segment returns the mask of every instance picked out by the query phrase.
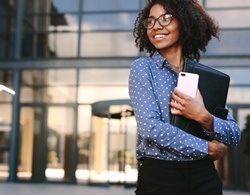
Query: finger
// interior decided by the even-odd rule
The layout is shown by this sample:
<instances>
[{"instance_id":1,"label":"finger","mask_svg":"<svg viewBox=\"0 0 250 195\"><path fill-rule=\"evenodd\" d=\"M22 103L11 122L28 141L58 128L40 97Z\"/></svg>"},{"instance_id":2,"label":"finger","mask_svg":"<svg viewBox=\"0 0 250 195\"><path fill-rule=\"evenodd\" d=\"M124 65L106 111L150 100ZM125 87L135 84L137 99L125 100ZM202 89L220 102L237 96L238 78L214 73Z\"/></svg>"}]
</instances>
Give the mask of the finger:
<instances>
[{"instance_id":1,"label":"finger","mask_svg":"<svg viewBox=\"0 0 250 195\"><path fill-rule=\"evenodd\" d=\"M183 99L180 97L174 92L172 95L172 98L174 102L177 102L182 105L184 104L184 99Z\"/></svg>"},{"instance_id":2,"label":"finger","mask_svg":"<svg viewBox=\"0 0 250 195\"><path fill-rule=\"evenodd\" d=\"M178 110L174 108L171 108L171 114L176 115L181 115L181 112Z\"/></svg>"},{"instance_id":3,"label":"finger","mask_svg":"<svg viewBox=\"0 0 250 195\"><path fill-rule=\"evenodd\" d=\"M179 102L173 101L172 102L171 100L170 105L172 109L176 109L177 110L181 113L182 109L183 111L183 107Z\"/></svg>"}]
</instances>

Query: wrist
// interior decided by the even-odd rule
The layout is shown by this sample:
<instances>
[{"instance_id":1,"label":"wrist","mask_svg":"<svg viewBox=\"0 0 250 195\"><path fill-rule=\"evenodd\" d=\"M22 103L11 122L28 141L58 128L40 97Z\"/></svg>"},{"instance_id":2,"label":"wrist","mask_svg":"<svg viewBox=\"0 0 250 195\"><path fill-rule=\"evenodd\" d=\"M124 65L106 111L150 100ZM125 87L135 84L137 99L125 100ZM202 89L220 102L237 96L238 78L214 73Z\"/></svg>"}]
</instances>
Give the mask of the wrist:
<instances>
[{"instance_id":1,"label":"wrist","mask_svg":"<svg viewBox=\"0 0 250 195\"><path fill-rule=\"evenodd\" d=\"M214 127L213 129L214 118L213 115L212 115L207 111L200 115L201 117L197 120L200 120L196 122L200 123L206 130L210 131L213 131Z\"/></svg>"},{"instance_id":2,"label":"wrist","mask_svg":"<svg viewBox=\"0 0 250 195\"><path fill-rule=\"evenodd\" d=\"M213 155L215 153L218 143L217 142L213 142L213 140L211 143L211 140L208 144L208 155Z\"/></svg>"}]
</instances>

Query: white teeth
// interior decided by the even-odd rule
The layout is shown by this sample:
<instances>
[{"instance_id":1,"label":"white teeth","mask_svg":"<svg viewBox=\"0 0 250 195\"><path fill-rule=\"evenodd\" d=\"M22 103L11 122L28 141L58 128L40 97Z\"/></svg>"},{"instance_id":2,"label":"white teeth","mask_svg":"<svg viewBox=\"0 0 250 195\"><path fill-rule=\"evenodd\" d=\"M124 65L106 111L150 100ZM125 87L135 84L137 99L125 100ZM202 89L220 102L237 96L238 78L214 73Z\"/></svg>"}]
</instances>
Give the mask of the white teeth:
<instances>
[{"instance_id":1,"label":"white teeth","mask_svg":"<svg viewBox=\"0 0 250 195\"><path fill-rule=\"evenodd\" d=\"M160 34L158 35L153 36L156 38L162 38L166 35Z\"/></svg>"}]
</instances>

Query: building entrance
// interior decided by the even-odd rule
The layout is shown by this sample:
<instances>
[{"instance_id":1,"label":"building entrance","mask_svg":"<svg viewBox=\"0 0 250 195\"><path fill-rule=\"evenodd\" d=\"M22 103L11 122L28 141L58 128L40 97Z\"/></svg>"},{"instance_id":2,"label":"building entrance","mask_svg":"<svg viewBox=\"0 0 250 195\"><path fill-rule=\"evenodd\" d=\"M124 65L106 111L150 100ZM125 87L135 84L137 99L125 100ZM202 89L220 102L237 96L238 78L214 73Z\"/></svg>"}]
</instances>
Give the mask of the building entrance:
<instances>
[{"instance_id":1,"label":"building entrance","mask_svg":"<svg viewBox=\"0 0 250 195\"><path fill-rule=\"evenodd\" d=\"M19 162L17 175L18 181L32 181L39 182L50 181L71 182L75 182L75 153L74 142L75 144L74 136L75 132L74 131L74 107L56 106L49 106L42 104L38 105L21 105L20 110L20 123L19 134L20 136L19 140L20 144L19 151Z\"/></svg>"}]
</instances>

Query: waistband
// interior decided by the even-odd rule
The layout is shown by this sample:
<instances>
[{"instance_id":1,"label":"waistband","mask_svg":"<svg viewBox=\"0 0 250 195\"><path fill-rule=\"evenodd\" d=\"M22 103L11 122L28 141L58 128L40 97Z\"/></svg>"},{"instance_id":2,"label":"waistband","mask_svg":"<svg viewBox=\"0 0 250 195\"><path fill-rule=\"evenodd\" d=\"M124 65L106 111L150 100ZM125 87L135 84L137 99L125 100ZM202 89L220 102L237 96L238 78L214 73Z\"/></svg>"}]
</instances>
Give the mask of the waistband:
<instances>
[{"instance_id":1,"label":"waistband","mask_svg":"<svg viewBox=\"0 0 250 195\"><path fill-rule=\"evenodd\" d=\"M213 161L206 157L202 159L190 161L174 161L162 160L151 158L146 157L142 157L141 160L140 159L142 165L157 166L159 166L163 168L165 167L168 168L186 168L191 166L200 167L209 166L213 165L214 167Z\"/></svg>"}]
</instances>

